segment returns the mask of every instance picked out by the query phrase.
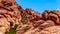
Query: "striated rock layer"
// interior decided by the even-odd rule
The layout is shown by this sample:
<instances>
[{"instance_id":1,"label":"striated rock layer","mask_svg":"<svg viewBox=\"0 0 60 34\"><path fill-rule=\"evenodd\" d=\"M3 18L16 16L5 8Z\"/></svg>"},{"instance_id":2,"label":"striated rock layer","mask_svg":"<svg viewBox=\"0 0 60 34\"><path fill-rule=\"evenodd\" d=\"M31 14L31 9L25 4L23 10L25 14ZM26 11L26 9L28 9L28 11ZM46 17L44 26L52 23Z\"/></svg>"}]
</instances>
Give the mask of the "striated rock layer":
<instances>
[{"instance_id":1,"label":"striated rock layer","mask_svg":"<svg viewBox=\"0 0 60 34\"><path fill-rule=\"evenodd\" d=\"M5 32L9 31L10 28L16 26L14 25L18 25L20 20L21 20L20 9L24 10L19 6L18 6L14 0L0 0L0 32L1 34L5 34ZM4 30L4 31L3 32L3 30Z\"/></svg>"},{"instance_id":2,"label":"striated rock layer","mask_svg":"<svg viewBox=\"0 0 60 34\"><path fill-rule=\"evenodd\" d=\"M0 34L6 34L4 33L9 32L10 28L14 28L12 27L17 26L16 30L16 34L59 34L60 30L60 10L46 10L42 13L35 12L35 11L29 8L26 8L25 10L14 1L16 0L0 0Z\"/></svg>"}]
</instances>

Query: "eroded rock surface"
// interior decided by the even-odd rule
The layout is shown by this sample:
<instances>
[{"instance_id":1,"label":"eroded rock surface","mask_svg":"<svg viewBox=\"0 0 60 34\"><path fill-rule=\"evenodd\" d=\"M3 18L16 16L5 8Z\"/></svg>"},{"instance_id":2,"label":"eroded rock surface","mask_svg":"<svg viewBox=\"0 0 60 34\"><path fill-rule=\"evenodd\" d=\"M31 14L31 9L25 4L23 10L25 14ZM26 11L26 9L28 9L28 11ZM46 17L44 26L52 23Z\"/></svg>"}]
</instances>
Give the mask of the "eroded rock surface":
<instances>
[{"instance_id":1,"label":"eroded rock surface","mask_svg":"<svg viewBox=\"0 0 60 34\"><path fill-rule=\"evenodd\" d=\"M42 13L40 13L36 12L30 8L26 8L25 10L14 1L16 0L0 0L0 34L5 34L5 32L9 32L9 30L15 26L17 26L16 30L16 34L59 34L60 30L59 31L60 27L60 10L46 10ZM4 30L4 31L3 32L3 30ZM58 30L58 31L57 32L57 30Z\"/></svg>"},{"instance_id":2,"label":"eroded rock surface","mask_svg":"<svg viewBox=\"0 0 60 34\"><path fill-rule=\"evenodd\" d=\"M53 26L51 27L49 27L44 29L39 33L42 34L60 34L60 26Z\"/></svg>"}]
</instances>

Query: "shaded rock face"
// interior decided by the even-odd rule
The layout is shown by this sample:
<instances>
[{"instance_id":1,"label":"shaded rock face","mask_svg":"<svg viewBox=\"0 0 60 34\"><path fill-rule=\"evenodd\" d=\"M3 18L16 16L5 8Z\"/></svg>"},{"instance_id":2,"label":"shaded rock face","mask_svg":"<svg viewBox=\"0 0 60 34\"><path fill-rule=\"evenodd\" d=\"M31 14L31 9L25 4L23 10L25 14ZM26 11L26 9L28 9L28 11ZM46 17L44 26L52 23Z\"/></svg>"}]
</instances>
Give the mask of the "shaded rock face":
<instances>
[{"instance_id":1,"label":"shaded rock face","mask_svg":"<svg viewBox=\"0 0 60 34\"><path fill-rule=\"evenodd\" d=\"M43 19L49 20L53 20L56 24L59 24L60 22L60 11L56 10L53 11L47 10L46 11L42 13Z\"/></svg>"},{"instance_id":2,"label":"shaded rock face","mask_svg":"<svg viewBox=\"0 0 60 34\"><path fill-rule=\"evenodd\" d=\"M16 28L16 34L47 34L48 33L48 34L55 34L53 32L55 32L55 29L57 31L56 34L59 34L60 31L57 31L58 30L60 29L60 11L59 10L53 10L52 12L51 10L45 10L43 13L39 13L34 11L34 10L32 10L31 8L26 8L25 10L15 2L15 0L0 0L0 34L5 34L5 32L9 32L10 28L13 28L14 26L17 26L17 28ZM44 31L47 30L47 31ZM49 28L51 28L49 29ZM48 31L50 31L48 32ZM3 31L4 30L4 31ZM53 30L54 30L54 31ZM52 32L51 32L52 31ZM46 32L46 33L45 33Z\"/></svg>"}]
</instances>

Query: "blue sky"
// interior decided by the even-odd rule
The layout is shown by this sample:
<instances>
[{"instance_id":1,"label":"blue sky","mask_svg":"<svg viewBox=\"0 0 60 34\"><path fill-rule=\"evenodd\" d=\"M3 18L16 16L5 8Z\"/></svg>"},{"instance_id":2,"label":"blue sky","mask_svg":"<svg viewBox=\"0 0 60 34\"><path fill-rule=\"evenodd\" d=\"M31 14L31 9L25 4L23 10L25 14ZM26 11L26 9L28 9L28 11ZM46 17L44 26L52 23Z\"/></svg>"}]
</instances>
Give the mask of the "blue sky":
<instances>
[{"instance_id":1,"label":"blue sky","mask_svg":"<svg viewBox=\"0 0 60 34\"><path fill-rule=\"evenodd\" d=\"M54 10L60 8L60 0L16 0L17 3L25 9L28 8L30 8L36 11L36 12L40 12L40 13L44 11L45 10Z\"/></svg>"}]
</instances>

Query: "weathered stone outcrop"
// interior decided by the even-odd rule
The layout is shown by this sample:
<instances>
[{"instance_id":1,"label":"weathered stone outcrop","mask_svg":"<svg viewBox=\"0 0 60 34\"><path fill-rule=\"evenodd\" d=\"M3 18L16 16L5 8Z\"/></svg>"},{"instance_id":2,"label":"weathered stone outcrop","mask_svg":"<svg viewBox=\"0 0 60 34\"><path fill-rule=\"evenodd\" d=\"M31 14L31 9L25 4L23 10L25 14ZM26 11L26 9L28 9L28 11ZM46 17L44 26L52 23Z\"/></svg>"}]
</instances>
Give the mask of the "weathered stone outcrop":
<instances>
[{"instance_id":1,"label":"weathered stone outcrop","mask_svg":"<svg viewBox=\"0 0 60 34\"><path fill-rule=\"evenodd\" d=\"M0 34L6 34L4 33L9 32L10 28L14 28L12 27L17 26L16 30L16 34L48 34L46 33L50 34L54 34L52 33L55 32L53 30L53 29L56 30L58 30L56 34L59 34L60 29L59 31L60 27L60 10L46 10L42 13L35 12L35 11L30 8L26 8L25 10L14 1L16 0L0 0ZM44 31L47 30L49 31ZM52 31L53 31L53 32L50 32ZM49 30L49 28L50 28L50 29Z\"/></svg>"}]
</instances>

